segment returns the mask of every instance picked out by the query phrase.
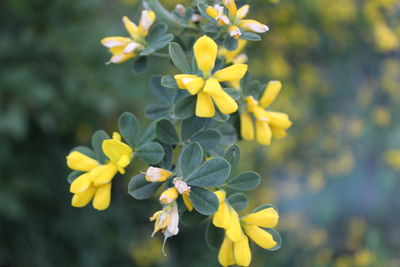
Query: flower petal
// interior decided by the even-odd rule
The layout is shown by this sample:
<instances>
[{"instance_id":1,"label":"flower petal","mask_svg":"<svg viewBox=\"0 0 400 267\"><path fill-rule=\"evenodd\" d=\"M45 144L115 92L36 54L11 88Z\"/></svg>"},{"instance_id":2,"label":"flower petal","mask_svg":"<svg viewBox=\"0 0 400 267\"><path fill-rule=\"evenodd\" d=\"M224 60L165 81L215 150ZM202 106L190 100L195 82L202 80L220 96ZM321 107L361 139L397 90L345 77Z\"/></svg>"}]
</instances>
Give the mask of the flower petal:
<instances>
[{"instance_id":1,"label":"flower petal","mask_svg":"<svg viewBox=\"0 0 400 267\"><path fill-rule=\"evenodd\" d=\"M249 11L249 5L244 5L238 9L237 12L237 18L240 20L244 18L247 14Z\"/></svg>"},{"instance_id":2,"label":"flower petal","mask_svg":"<svg viewBox=\"0 0 400 267\"><path fill-rule=\"evenodd\" d=\"M162 193L159 199L160 201L161 202L165 204L169 204L176 200L177 199L179 195L177 189L174 187L170 187Z\"/></svg>"},{"instance_id":3,"label":"flower petal","mask_svg":"<svg viewBox=\"0 0 400 267\"><path fill-rule=\"evenodd\" d=\"M230 223L230 212L229 207L227 203L223 201L223 202L220 203L217 211L214 215L212 221L213 225L217 227L226 229L229 227Z\"/></svg>"},{"instance_id":4,"label":"flower petal","mask_svg":"<svg viewBox=\"0 0 400 267\"><path fill-rule=\"evenodd\" d=\"M203 78L196 76L194 77L190 77L182 78L180 82L182 83L189 92L190 94L194 95L200 91L204 86L204 82L205 83Z\"/></svg>"},{"instance_id":5,"label":"flower petal","mask_svg":"<svg viewBox=\"0 0 400 267\"><path fill-rule=\"evenodd\" d=\"M245 234L242 234L242 235L239 241L235 242L234 243L234 257L237 265L244 266L249 266L251 261L251 252L249 244L249 240Z\"/></svg>"},{"instance_id":6,"label":"flower petal","mask_svg":"<svg viewBox=\"0 0 400 267\"><path fill-rule=\"evenodd\" d=\"M90 173L84 173L78 177L71 183L70 188L70 192L73 193L78 193L82 192L91 186L92 182L91 175Z\"/></svg>"},{"instance_id":7,"label":"flower petal","mask_svg":"<svg viewBox=\"0 0 400 267\"><path fill-rule=\"evenodd\" d=\"M206 73L211 71L214 67L215 62L217 55L218 47L216 43L209 37L205 35L201 37L195 42L193 49L197 64L200 70L201 70Z\"/></svg>"},{"instance_id":8,"label":"flower petal","mask_svg":"<svg viewBox=\"0 0 400 267\"><path fill-rule=\"evenodd\" d=\"M182 89L187 89L185 85L182 80L185 78L188 79L193 79L199 76L188 74L178 74L174 76L175 79L179 88Z\"/></svg>"},{"instance_id":9,"label":"flower petal","mask_svg":"<svg viewBox=\"0 0 400 267\"><path fill-rule=\"evenodd\" d=\"M208 94L203 92L199 92L197 95L196 112L196 116L201 117L213 117L215 114L215 108L211 98Z\"/></svg>"},{"instance_id":10,"label":"flower petal","mask_svg":"<svg viewBox=\"0 0 400 267\"><path fill-rule=\"evenodd\" d=\"M92 185L82 192L74 194L74 195L72 198L71 205L74 207L83 207L87 205L92 199L96 191L96 188Z\"/></svg>"},{"instance_id":11,"label":"flower petal","mask_svg":"<svg viewBox=\"0 0 400 267\"><path fill-rule=\"evenodd\" d=\"M104 153L113 163L118 164L120 160L123 156L127 156L130 158L132 155L132 149L126 144L122 142L118 141L114 139L108 139L103 141L102 145L102 149Z\"/></svg>"},{"instance_id":12,"label":"flower petal","mask_svg":"<svg viewBox=\"0 0 400 267\"><path fill-rule=\"evenodd\" d=\"M117 165L111 162L107 164L97 167L90 172L93 181L95 186L98 186L109 183L114 177L116 174L118 170Z\"/></svg>"},{"instance_id":13,"label":"flower petal","mask_svg":"<svg viewBox=\"0 0 400 267\"><path fill-rule=\"evenodd\" d=\"M286 131L284 130L272 127L271 126L272 134L273 138L280 139L282 139L286 137L287 135Z\"/></svg>"},{"instance_id":14,"label":"flower petal","mask_svg":"<svg viewBox=\"0 0 400 267\"><path fill-rule=\"evenodd\" d=\"M217 10L215 10L212 6L208 6L206 9L206 13L211 17L215 19L218 15L219 15Z\"/></svg>"},{"instance_id":15,"label":"flower petal","mask_svg":"<svg viewBox=\"0 0 400 267\"><path fill-rule=\"evenodd\" d=\"M241 79L245 75L247 71L248 65L244 64L234 64L234 65L227 67L216 72L212 75L220 82L229 81Z\"/></svg>"},{"instance_id":16,"label":"flower petal","mask_svg":"<svg viewBox=\"0 0 400 267\"><path fill-rule=\"evenodd\" d=\"M94 208L98 210L104 210L108 208L110 204L111 198L111 183L107 183L109 184L106 184L99 186L97 190L92 203Z\"/></svg>"},{"instance_id":17,"label":"flower petal","mask_svg":"<svg viewBox=\"0 0 400 267\"><path fill-rule=\"evenodd\" d=\"M270 145L272 133L269 125L268 124L268 123L262 121L256 120L256 138L258 143L265 145Z\"/></svg>"},{"instance_id":18,"label":"flower petal","mask_svg":"<svg viewBox=\"0 0 400 267\"><path fill-rule=\"evenodd\" d=\"M143 10L141 14L141 17L139 25L139 34L142 36L147 36L148 32L150 28L154 22L156 17L154 12L150 10Z\"/></svg>"},{"instance_id":19,"label":"flower petal","mask_svg":"<svg viewBox=\"0 0 400 267\"><path fill-rule=\"evenodd\" d=\"M184 203L188 211L192 211L193 209L193 205L189 197L189 194L188 193L184 193L182 196Z\"/></svg>"},{"instance_id":20,"label":"flower petal","mask_svg":"<svg viewBox=\"0 0 400 267\"><path fill-rule=\"evenodd\" d=\"M239 27L243 28L249 31L251 31L257 33L263 33L269 30L269 27L255 20L250 20L250 19L248 20L243 20L239 21Z\"/></svg>"},{"instance_id":21,"label":"flower petal","mask_svg":"<svg viewBox=\"0 0 400 267\"><path fill-rule=\"evenodd\" d=\"M228 94L219 87L220 88L213 88L214 94L211 95L212 98L220 111L224 114L230 114L234 112L238 109L238 105L234 99Z\"/></svg>"},{"instance_id":22,"label":"flower petal","mask_svg":"<svg viewBox=\"0 0 400 267\"><path fill-rule=\"evenodd\" d=\"M222 244L218 254L218 260L221 265L225 267L231 265L235 264L235 261L233 253L233 243L226 235L225 237Z\"/></svg>"},{"instance_id":23,"label":"flower petal","mask_svg":"<svg viewBox=\"0 0 400 267\"><path fill-rule=\"evenodd\" d=\"M66 157L67 161L67 165L70 169L80 171L86 172L91 170L98 166L99 164L97 160L93 159L82 153L77 151L73 151Z\"/></svg>"},{"instance_id":24,"label":"flower petal","mask_svg":"<svg viewBox=\"0 0 400 267\"><path fill-rule=\"evenodd\" d=\"M226 234L233 242L237 242L241 239L242 235L242 231L238 215L236 211L231 207L229 207L230 216L229 223L229 224L226 229Z\"/></svg>"},{"instance_id":25,"label":"flower petal","mask_svg":"<svg viewBox=\"0 0 400 267\"><path fill-rule=\"evenodd\" d=\"M269 106L275 99L279 93L281 89L282 85L280 81L270 81L267 85L261 98L260 101L261 106L265 108Z\"/></svg>"},{"instance_id":26,"label":"flower petal","mask_svg":"<svg viewBox=\"0 0 400 267\"><path fill-rule=\"evenodd\" d=\"M272 228L276 226L278 222L279 218L279 214L278 213L274 208L270 207L265 209L264 209L254 213L252 213L243 218L242 221L248 224L251 224L256 225L261 227Z\"/></svg>"},{"instance_id":27,"label":"flower petal","mask_svg":"<svg viewBox=\"0 0 400 267\"><path fill-rule=\"evenodd\" d=\"M240 115L240 120L241 126L240 124L241 134L242 138L246 140L253 140L254 138L254 128L253 121L251 117L249 112L245 111L243 111Z\"/></svg>"},{"instance_id":28,"label":"flower petal","mask_svg":"<svg viewBox=\"0 0 400 267\"><path fill-rule=\"evenodd\" d=\"M283 129L288 129L292 124L292 123L289 119L288 115L284 113L280 112L265 111L269 120L269 124L273 127Z\"/></svg>"},{"instance_id":29,"label":"flower petal","mask_svg":"<svg viewBox=\"0 0 400 267\"><path fill-rule=\"evenodd\" d=\"M123 20L124 25L126 29L133 39L137 39L139 36L139 31L138 26L134 23L126 16L124 16L122 20Z\"/></svg>"},{"instance_id":30,"label":"flower petal","mask_svg":"<svg viewBox=\"0 0 400 267\"><path fill-rule=\"evenodd\" d=\"M104 38L100 41L102 45L103 45L108 48L116 47L121 46L126 46L129 42L133 41L129 38L116 36L112 37L108 37Z\"/></svg>"},{"instance_id":31,"label":"flower petal","mask_svg":"<svg viewBox=\"0 0 400 267\"><path fill-rule=\"evenodd\" d=\"M259 246L265 249L270 249L276 246L277 244L278 243L273 240L273 236L268 232L262 229L255 225L251 225L247 224L248 225L244 225L244 230L245 232L250 238L253 241Z\"/></svg>"},{"instance_id":32,"label":"flower petal","mask_svg":"<svg viewBox=\"0 0 400 267\"><path fill-rule=\"evenodd\" d=\"M222 1L224 5L225 5L229 12L229 15L233 17L235 17L236 16L237 8L236 4L234 0L224 0Z\"/></svg>"}]
</instances>

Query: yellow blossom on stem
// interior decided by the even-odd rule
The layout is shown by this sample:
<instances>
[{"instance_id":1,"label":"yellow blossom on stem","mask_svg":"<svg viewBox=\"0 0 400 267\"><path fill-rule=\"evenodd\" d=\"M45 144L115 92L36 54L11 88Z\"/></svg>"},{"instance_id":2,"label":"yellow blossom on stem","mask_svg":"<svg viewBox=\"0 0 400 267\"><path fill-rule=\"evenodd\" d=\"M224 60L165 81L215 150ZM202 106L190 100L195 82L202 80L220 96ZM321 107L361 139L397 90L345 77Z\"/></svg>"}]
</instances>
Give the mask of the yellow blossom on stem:
<instances>
[{"instance_id":1,"label":"yellow blossom on stem","mask_svg":"<svg viewBox=\"0 0 400 267\"><path fill-rule=\"evenodd\" d=\"M172 174L172 172L165 170L164 169L150 166L146 172L146 173L145 177L147 181L152 182L163 182L167 180Z\"/></svg>"},{"instance_id":2,"label":"yellow blossom on stem","mask_svg":"<svg viewBox=\"0 0 400 267\"><path fill-rule=\"evenodd\" d=\"M215 109L214 105L216 105L220 112L224 114L230 114L234 112L238 109L238 106L234 99L222 89L220 82L227 82L240 79L244 76L247 70L247 64L235 64L212 73L211 72L214 67L218 51L217 45L212 39L207 36L203 36L196 41L193 48L195 57L198 67L202 72L202 77L189 74L179 74L174 76L179 88L187 90L191 95L197 95L196 112L196 116L201 117L213 117L215 114Z\"/></svg>"},{"instance_id":3,"label":"yellow blossom on stem","mask_svg":"<svg viewBox=\"0 0 400 267\"><path fill-rule=\"evenodd\" d=\"M155 20L155 12L148 10L143 10L141 16L140 22L138 26L127 17L125 15L122 20L127 31L130 35L130 37L125 37L115 36L103 38L100 42L103 45L108 48L112 54L111 58L107 64L112 63L119 64L117 63L122 63L130 59L135 57L139 52L145 48L146 43L144 38L148 35L149 30L151 26Z\"/></svg>"},{"instance_id":4,"label":"yellow blossom on stem","mask_svg":"<svg viewBox=\"0 0 400 267\"><path fill-rule=\"evenodd\" d=\"M252 140L256 139L260 144L266 145L270 145L272 137L279 139L286 137L286 131L292 124L287 114L284 113L265 110L275 99L281 89L281 83L278 81L270 81L267 85L259 101L255 100L252 96L245 97L246 104L245 108L241 110L240 120L241 122L241 135L244 140ZM255 125L254 125L252 115L255 120Z\"/></svg>"},{"instance_id":5,"label":"yellow blossom on stem","mask_svg":"<svg viewBox=\"0 0 400 267\"><path fill-rule=\"evenodd\" d=\"M209 6L207 7L206 12L211 18L215 19L220 26L224 26L228 25L227 30L230 36L236 39L240 38L243 30L258 33L263 33L269 30L268 26L265 25L255 20L249 19L243 19L249 11L249 5L244 5L238 9L236 4L234 0L222 0L223 6L219 5ZM228 15L224 14L224 5L228 11Z\"/></svg>"},{"instance_id":6,"label":"yellow blossom on stem","mask_svg":"<svg viewBox=\"0 0 400 267\"><path fill-rule=\"evenodd\" d=\"M119 170L122 175L125 171L124 168L130 163L132 156L132 149L127 145L121 142L121 136L115 132L112 139L104 140L102 144L102 150L109 160L106 164L103 165L91 158L78 151L71 152L67 157L67 164L72 170L85 171L70 184L70 192L74 194L71 204L75 207L84 207L93 199L93 207L98 210L103 210L109 207L111 199L111 181Z\"/></svg>"}]
</instances>

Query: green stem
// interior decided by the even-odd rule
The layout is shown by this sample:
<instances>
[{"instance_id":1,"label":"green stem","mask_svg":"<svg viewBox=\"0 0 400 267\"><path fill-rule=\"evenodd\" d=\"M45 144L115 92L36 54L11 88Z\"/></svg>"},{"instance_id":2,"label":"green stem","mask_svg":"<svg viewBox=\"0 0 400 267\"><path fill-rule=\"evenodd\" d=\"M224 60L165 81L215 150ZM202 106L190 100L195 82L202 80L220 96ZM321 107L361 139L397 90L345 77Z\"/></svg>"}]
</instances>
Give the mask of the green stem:
<instances>
[{"instance_id":1,"label":"green stem","mask_svg":"<svg viewBox=\"0 0 400 267\"><path fill-rule=\"evenodd\" d=\"M166 10L158 0L145 0L147 1L143 1L156 13L157 19L165 23L169 26L170 31L175 31L179 33L182 29L188 27L188 26L182 23L175 18L170 12Z\"/></svg>"}]
</instances>

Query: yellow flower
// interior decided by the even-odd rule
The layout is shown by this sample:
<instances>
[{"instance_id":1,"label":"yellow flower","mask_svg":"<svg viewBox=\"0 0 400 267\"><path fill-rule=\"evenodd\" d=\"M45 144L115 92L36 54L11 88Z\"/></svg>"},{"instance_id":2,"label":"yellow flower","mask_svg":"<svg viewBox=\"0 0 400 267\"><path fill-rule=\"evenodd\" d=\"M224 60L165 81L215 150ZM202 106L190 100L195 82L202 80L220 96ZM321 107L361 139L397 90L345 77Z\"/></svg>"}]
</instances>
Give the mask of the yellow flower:
<instances>
[{"instance_id":1,"label":"yellow flower","mask_svg":"<svg viewBox=\"0 0 400 267\"><path fill-rule=\"evenodd\" d=\"M75 207L84 207L93 199L93 207L99 210L103 210L109 208L111 197L111 181L119 170L122 175L125 171L124 168L130 163L132 155L132 149L127 145L121 142L121 136L115 132L112 139L104 140L102 146L103 151L109 160L106 164L102 165L98 162L80 152L76 151L71 152L67 157L67 164L70 169L84 172L71 183L70 188L70 192L74 194L71 204Z\"/></svg>"},{"instance_id":2,"label":"yellow flower","mask_svg":"<svg viewBox=\"0 0 400 267\"><path fill-rule=\"evenodd\" d=\"M251 252L249 243L249 239L264 249L270 249L276 246L278 244L270 233L262 229L261 227L272 228L276 226L278 222L279 216L276 210L272 207L268 207L247 215L239 219L237 212L225 201L226 193L222 190L218 191L214 192L220 202L219 208L213 217L212 223L217 227L225 229L225 236L218 255L219 263L223 266L228 266L236 264L240 266L249 266L251 261Z\"/></svg>"},{"instance_id":3,"label":"yellow flower","mask_svg":"<svg viewBox=\"0 0 400 267\"><path fill-rule=\"evenodd\" d=\"M221 47L218 52L218 55L223 57L225 58L225 62L229 64L242 64L246 62L247 62L248 58L246 54L245 53L241 53L245 46L246 46L247 42L246 40L240 39L238 42L238 46L236 50L231 51L225 48L226 47ZM229 86L235 89L239 90L240 86L240 79L229 81L228 82Z\"/></svg>"},{"instance_id":4,"label":"yellow flower","mask_svg":"<svg viewBox=\"0 0 400 267\"><path fill-rule=\"evenodd\" d=\"M174 186L169 188L162 193L159 199L160 201L161 202L165 204L169 204L176 200L178 198L179 194L181 194L184 201L184 204L190 212L193 208L192 204L189 198L190 192L191 187L187 185L187 183L181 179L179 178L174 178L173 182Z\"/></svg>"},{"instance_id":5,"label":"yellow flower","mask_svg":"<svg viewBox=\"0 0 400 267\"><path fill-rule=\"evenodd\" d=\"M139 26L132 22L128 17L124 16L122 20L126 29L130 35L130 37L125 37L115 36L103 38L100 42L106 47L107 47L112 54L113 55L107 64L112 63L122 63L136 56L139 52L145 48L146 43L144 38L148 35L149 29L153 23L155 19L155 12L147 10L143 10L141 16Z\"/></svg>"},{"instance_id":6,"label":"yellow flower","mask_svg":"<svg viewBox=\"0 0 400 267\"><path fill-rule=\"evenodd\" d=\"M163 182L167 180L172 174L172 172L165 170L164 169L150 166L147 171L145 177L147 181L152 182Z\"/></svg>"},{"instance_id":7,"label":"yellow flower","mask_svg":"<svg viewBox=\"0 0 400 267\"><path fill-rule=\"evenodd\" d=\"M243 30L258 33L263 33L269 30L268 26L265 25L255 20L247 19L243 19L247 14L249 10L249 5L245 5L238 9L234 0L222 0L223 4L228 11L229 16L224 13L224 7L220 5L208 6L206 10L207 14L218 22L219 25L224 26L228 25L229 27L227 29L230 36L237 39L241 36Z\"/></svg>"},{"instance_id":8,"label":"yellow flower","mask_svg":"<svg viewBox=\"0 0 400 267\"><path fill-rule=\"evenodd\" d=\"M201 117L213 117L215 113L214 103L223 114L230 114L234 112L238 109L238 106L234 99L222 89L220 82L226 82L241 79L245 74L247 70L247 64L235 64L215 72L212 75L211 72L214 67L218 48L216 43L210 38L206 36L203 36L196 41L194 45L194 53L197 64L202 73L202 77L189 74L179 74L174 76L179 88L187 90L190 94L195 95L197 94L196 116Z\"/></svg>"},{"instance_id":9,"label":"yellow flower","mask_svg":"<svg viewBox=\"0 0 400 267\"><path fill-rule=\"evenodd\" d=\"M241 123L241 135L244 140L253 140L256 138L257 142L264 145L270 145L272 137L279 139L286 137L286 130L290 127L292 123L289 119L288 115L284 113L265 110L275 99L281 89L281 83L278 81L272 81L268 83L260 100L257 101L251 96L246 97L246 108L241 111L240 119ZM255 119L255 128L251 115L252 114Z\"/></svg>"}]
</instances>

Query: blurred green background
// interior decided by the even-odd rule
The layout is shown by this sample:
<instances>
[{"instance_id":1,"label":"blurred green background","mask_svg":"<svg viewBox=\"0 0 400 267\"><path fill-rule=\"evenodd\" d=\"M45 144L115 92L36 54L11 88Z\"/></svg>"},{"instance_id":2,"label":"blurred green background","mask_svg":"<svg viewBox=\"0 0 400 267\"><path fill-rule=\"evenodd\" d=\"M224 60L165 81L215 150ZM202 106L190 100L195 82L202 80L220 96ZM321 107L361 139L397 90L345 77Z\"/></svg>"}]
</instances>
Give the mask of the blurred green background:
<instances>
[{"instance_id":1,"label":"blurred green background","mask_svg":"<svg viewBox=\"0 0 400 267\"><path fill-rule=\"evenodd\" d=\"M264 179L261 188L252 195L250 209L264 202L275 203L280 209L281 220L278 228L283 238L283 246L278 252L266 252L254 247L253 266L400 266L400 127L398 115L400 111L400 2L396 0L286 0L278 1L256 0L251 2L250 18L256 18L270 26L262 41L249 45L250 69L263 80L280 79L285 87L272 109L288 113L294 123L287 138L264 148L254 143L240 143L245 159L241 163L243 168L259 170ZM88 144L93 131L102 128L110 132L116 129L116 120L122 111L131 111L148 123L143 114L144 104L154 102L147 85L150 75L174 71L167 62L160 64L157 58L151 58L150 68L145 75L133 76L130 63L105 66L110 54L98 43L102 37L125 34L121 21L123 14L138 19L140 7L137 0L102 1L98 0L75 1L59 0L2 0L0 4L0 181L0 266L218 266L216 252L207 249L203 236L204 224L193 228L182 226L179 236L169 239L167 245L168 257L163 257L161 251L162 236L149 239L153 226L147 220L160 205L155 201L136 201L126 193L130 175L142 167L139 162L127 176L114 181L111 208L102 212L95 211L89 206L82 209L71 208L65 156L75 145ZM180 1L160 1L171 9Z\"/></svg>"}]
</instances>

